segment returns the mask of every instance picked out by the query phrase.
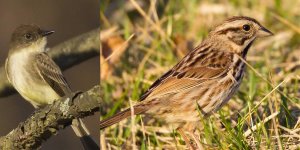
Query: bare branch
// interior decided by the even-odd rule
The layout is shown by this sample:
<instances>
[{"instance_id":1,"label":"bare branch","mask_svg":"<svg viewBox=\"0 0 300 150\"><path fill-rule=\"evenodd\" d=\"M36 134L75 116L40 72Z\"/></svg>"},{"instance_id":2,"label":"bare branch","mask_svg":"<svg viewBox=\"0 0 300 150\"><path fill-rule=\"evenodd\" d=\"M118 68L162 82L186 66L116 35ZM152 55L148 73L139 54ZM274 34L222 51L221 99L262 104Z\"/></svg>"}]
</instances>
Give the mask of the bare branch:
<instances>
[{"instance_id":1,"label":"bare branch","mask_svg":"<svg viewBox=\"0 0 300 150\"><path fill-rule=\"evenodd\" d=\"M100 39L99 32L100 34L100 30L99 28L78 36L64 42L52 48L48 51L48 53L55 61L60 67L63 71L64 70L68 68L92 57L99 56L100 43ZM8 96L14 93L15 93L15 91L8 81L5 72L4 66L3 64L1 68L0 66L0 97L3 97Z\"/></svg>"},{"instance_id":2,"label":"bare branch","mask_svg":"<svg viewBox=\"0 0 300 150\"><path fill-rule=\"evenodd\" d=\"M36 111L36 112L25 121L19 124L17 128L13 130L7 135L0 138L0 149L35 149L41 146L42 143L58 132L58 130L63 129L71 124L74 118L81 118L92 115L99 110L101 100L100 86L97 85L91 89L83 93L75 93L70 96L62 98L54 102L54 103Z\"/></svg>"}]
</instances>

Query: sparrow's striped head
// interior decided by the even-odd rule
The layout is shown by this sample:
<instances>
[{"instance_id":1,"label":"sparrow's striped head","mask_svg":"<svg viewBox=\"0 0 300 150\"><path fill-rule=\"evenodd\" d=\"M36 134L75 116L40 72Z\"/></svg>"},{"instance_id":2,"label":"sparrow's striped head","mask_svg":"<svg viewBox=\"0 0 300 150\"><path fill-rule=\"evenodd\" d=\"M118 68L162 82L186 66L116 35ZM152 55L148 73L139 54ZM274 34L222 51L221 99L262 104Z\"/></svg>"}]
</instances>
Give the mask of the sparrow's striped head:
<instances>
[{"instance_id":1,"label":"sparrow's striped head","mask_svg":"<svg viewBox=\"0 0 300 150\"><path fill-rule=\"evenodd\" d=\"M220 35L217 37L220 37L225 38L226 42L228 40L232 42L243 49L251 43L257 38L259 37L263 37L273 35L273 33L268 30L259 23L259 22L252 18L243 16L237 16L228 19L221 24L216 27L214 31L212 31L212 34L216 35Z\"/></svg>"}]
</instances>

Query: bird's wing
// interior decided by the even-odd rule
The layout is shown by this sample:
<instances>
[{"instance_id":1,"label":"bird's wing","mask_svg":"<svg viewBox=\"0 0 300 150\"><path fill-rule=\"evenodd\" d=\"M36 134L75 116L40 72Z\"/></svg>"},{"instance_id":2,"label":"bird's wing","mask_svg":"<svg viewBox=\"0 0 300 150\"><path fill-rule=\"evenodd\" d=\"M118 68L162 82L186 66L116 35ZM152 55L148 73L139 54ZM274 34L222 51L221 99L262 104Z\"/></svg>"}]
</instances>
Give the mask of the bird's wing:
<instances>
[{"instance_id":1,"label":"bird's wing","mask_svg":"<svg viewBox=\"0 0 300 150\"><path fill-rule=\"evenodd\" d=\"M141 100L159 98L169 94L176 93L186 90L199 85L207 80L218 77L226 70L223 68L216 68L200 67L196 67L198 68L189 69L184 72L178 74L171 70L166 73L160 78L152 84L152 86L148 89L146 93L142 95ZM123 119L128 117L133 114L132 113L131 109L129 108L116 114L110 118L103 120L100 121L100 129L103 129L118 122ZM151 104L146 104L140 103L134 106L133 105L134 113L135 114L140 114L151 108ZM196 75L192 77L193 73L197 73Z\"/></svg>"},{"instance_id":2,"label":"bird's wing","mask_svg":"<svg viewBox=\"0 0 300 150\"><path fill-rule=\"evenodd\" d=\"M189 66L188 67L189 61L184 59L172 69L152 84L152 86L142 95L141 100L159 98L167 95L176 93L184 91L192 88L198 86L209 80L218 79L226 75L228 71L231 66L231 62L232 58L230 54L222 52L213 52L217 54L212 54L199 60L196 58L188 58L191 60L196 60L198 61ZM201 55L196 56L200 57Z\"/></svg>"},{"instance_id":3,"label":"bird's wing","mask_svg":"<svg viewBox=\"0 0 300 150\"><path fill-rule=\"evenodd\" d=\"M232 55L224 52L212 52L204 57L203 58L204 53L199 55L197 49L193 51L198 54L189 54L173 68L167 72L160 78L154 82L146 92L141 96L140 100L145 102L148 100L158 99L169 94L177 93L186 90L190 89L196 86L201 86L205 82L209 80L212 81L221 78L225 75L227 75L228 70L231 68L232 60ZM129 107L128 109L124 110L105 120L100 121L100 130L107 127L118 122L123 119L128 117L132 115L132 111ZM134 114L140 114L148 110L152 106L149 104L141 102L133 107L134 111L133 110Z\"/></svg>"},{"instance_id":4,"label":"bird's wing","mask_svg":"<svg viewBox=\"0 0 300 150\"><path fill-rule=\"evenodd\" d=\"M71 93L71 90L64 77L60 69L52 59L45 53L40 53L35 56L36 61L36 65L39 71L39 73L42 79L61 97L67 95Z\"/></svg>"}]
</instances>

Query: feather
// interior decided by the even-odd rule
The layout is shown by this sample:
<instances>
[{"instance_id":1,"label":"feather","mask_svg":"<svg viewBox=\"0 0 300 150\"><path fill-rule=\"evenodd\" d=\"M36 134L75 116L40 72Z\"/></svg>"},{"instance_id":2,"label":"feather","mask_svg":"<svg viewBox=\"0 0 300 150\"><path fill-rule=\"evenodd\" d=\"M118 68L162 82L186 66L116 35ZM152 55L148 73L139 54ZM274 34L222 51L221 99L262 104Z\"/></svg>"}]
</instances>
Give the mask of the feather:
<instances>
[{"instance_id":1,"label":"feather","mask_svg":"<svg viewBox=\"0 0 300 150\"><path fill-rule=\"evenodd\" d=\"M185 58L180 62L172 69L156 81L154 83L142 96L142 100L147 99L154 99L159 98L163 96L180 92L199 86L205 82L205 81L210 80L217 79L226 75L228 71L231 67L232 58L232 54L221 51L211 51L212 55L206 55L206 57L202 57L201 53L207 53L206 51L202 51L197 55L192 53L199 49L196 49L189 54L195 57L187 59L196 63L191 63L187 62ZM206 60L217 60L219 61L212 62ZM189 64L191 65L184 65ZM172 70L177 70L175 71Z\"/></svg>"},{"instance_id":2,"label":"feather","mask_svg":"<svg viewBox=\"0 0 300 150\"><path fill-rule=\"evenodd\" d=\"M61 97L62 97L71 93L71 90L64 77L60 69L59 68L51 58L45 53L40 53L36 55L35 54L36 62L36 66L38 67L39 73L42 79Z\"/></svg>"}]
</instances>

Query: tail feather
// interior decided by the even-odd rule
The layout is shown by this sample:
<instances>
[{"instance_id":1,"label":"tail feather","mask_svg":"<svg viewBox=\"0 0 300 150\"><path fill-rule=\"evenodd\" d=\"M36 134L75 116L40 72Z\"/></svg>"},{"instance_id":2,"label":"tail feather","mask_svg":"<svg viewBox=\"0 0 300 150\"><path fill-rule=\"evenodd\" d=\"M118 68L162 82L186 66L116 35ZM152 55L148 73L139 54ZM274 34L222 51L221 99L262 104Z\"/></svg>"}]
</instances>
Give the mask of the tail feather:
<instances>
[{"instance_id":1,"label":"tail feather","mask_svg":"<svg viewBox=\"0 0 300 150\"><path fill-rule=\"evenodd\" d=\"M130 116L131 116L131 109L129 108L125 110L120 112L109 118L104 120L100 121L100 130L101 130L114 124L119 122L124 119L125 119ZM146 109L144 107L140 107L141 105L137 106L134 106L134 115L137 115L143 113Z\"/></svg>"},{"instance_id":2,"label":"tail feather","mask_svg":"<svg viewBox=\"0 0 300 150\"><path fill-rule=\"evenodd\" d=\"M77 136L79 137L82 144L84 148L84 150L98 150L100 149L98 145L96 143L92 138L90 135L90 134L84 123L83 123L81 119L74 119L71 126L74 131L76 135Z\"/></svg>"}]
</instances>

